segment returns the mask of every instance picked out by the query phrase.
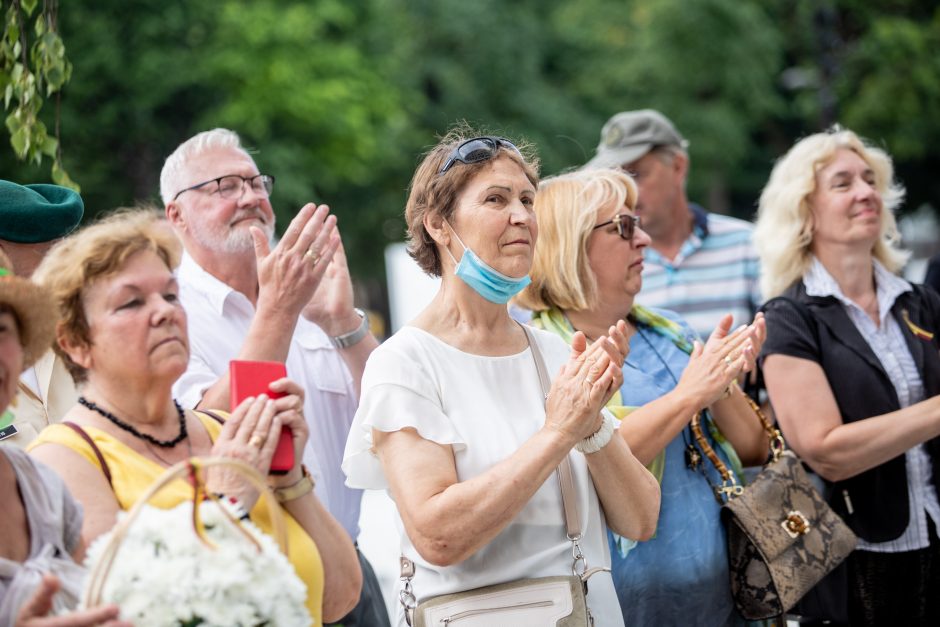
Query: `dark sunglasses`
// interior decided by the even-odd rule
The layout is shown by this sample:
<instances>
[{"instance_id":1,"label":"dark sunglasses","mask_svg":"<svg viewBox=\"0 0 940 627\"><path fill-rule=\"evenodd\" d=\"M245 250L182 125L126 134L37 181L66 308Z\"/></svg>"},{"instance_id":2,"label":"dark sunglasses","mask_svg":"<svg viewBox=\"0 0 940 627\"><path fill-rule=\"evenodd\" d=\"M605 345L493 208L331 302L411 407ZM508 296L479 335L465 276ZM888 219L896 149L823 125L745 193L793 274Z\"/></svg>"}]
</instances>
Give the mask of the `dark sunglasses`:
<instances>
[{"instance_id":1,"label":"dark sunglasses","mask_svg":"<svg viewBox=\"0 0 940 627\"><path fill-rule=\"evenodd\" d=\"M442 175L450 169L455 163L472 164L488 160L495 157L500 147L511 150L521 155L517 147L509 141L503 138L492 136L484 136L470 139L457 146L451 153L438 174Z\"/></svg>"},{"instance_id":2,"label":"dark sunglasses","mask_svg":"<svg viewBox=\"0 0 940 627\"><path fill-rule=\"evenodd\" d=\"M612 224L616 224L618 233L621 238L628 241L633 239L636 229L641 227L641 221L640 217L636 215L620 214L616 214L611 220L594 226L592 230L594 230L608 226Z\"/></svg>"}]
</instances>

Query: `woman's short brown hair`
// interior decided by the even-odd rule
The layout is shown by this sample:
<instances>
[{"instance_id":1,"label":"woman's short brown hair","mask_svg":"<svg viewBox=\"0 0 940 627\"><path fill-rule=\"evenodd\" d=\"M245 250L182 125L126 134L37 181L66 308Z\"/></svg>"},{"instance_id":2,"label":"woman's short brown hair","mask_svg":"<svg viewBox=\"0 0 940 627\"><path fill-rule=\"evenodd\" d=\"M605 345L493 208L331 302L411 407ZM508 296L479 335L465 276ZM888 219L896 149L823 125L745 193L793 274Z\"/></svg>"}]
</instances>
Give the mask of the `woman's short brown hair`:
<instances>
[{"instance_id":1,"label":"woman's short brown hair","mask_svg":"<svg viewBox=\"0 0 940 627\"><path fill-rule=\"evenodd\" d=\"M153 251L171 271L180 263L181 245L161 215L151 208L138 209L122 209L64 239L51 249L35 272L33 279L51 291L59 312L57 335L77 344L91 345L90 332L84 305L85 290L98 280L110 277L120 272L130 257L141 251ZM87 378L86 370L71 360L57 342L54 349L62 358L76 383L83 383Z\"/></svg>"},{"instance_id":2,"label":"woman's short brown hair","mask_svg":"<svg viewBox=\"0 0 940 627\"><path fill-rule=\"evenodd\" d=\"M425 154L414 175L409 187L409 196L405 210L408 252L411 256L426 273L433 276L440 276L442 271L439 251L435 242L424 227L424 219L428 215L435 212L445 219L450 219L456 208L456 200L471 179L493 159L470 164L458 163L441 175L439 172L454 149L465 141L483 135L466 124L461 124L452 129L432 148ZM538 187L538 160L529 144L516 144L520 153L499 145L496 158L509 158L520 166L533 186Z\"/></svg>"}]
</instances>

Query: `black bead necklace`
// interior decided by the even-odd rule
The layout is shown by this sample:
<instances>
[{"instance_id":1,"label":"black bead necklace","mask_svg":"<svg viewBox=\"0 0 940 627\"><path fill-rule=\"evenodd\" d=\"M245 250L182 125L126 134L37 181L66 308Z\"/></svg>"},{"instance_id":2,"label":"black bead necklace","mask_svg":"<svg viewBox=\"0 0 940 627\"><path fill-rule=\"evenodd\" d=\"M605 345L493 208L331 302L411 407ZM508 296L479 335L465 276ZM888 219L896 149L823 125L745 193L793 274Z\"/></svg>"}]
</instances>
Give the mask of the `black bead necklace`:
<instances>
[{"instance_id":1,"label":"black bead necklace","mask_svg":"<svg viewBox=\"0 0 940 627\"><path fill-rule=\"evenodd\" d=\"M172 448L187 438L187 430L184 410L174 398L174 404L178 413L180 429L178 436L171 440L162 441L157 439L150 435L140 432L131 425L123 421L111 413L88 400L84 396L80 396L78 402L82 405L104 417L118 427L136 437L161 448Z\"/></svg>"}]
</instances>

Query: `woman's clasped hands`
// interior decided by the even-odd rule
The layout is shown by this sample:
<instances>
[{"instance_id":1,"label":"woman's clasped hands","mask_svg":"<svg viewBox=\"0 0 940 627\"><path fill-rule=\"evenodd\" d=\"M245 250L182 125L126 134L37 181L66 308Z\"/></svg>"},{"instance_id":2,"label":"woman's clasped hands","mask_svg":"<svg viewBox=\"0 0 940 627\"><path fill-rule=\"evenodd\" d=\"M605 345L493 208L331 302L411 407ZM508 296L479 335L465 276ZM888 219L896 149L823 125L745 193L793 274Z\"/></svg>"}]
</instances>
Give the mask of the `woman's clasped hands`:
<instances>
[{"instance_id":1,"label":"woman's clasped hands","mask_svg":"<svg viewBox=\"0 0 940 627\"><path fill-rule=\"evenodd\" d=\"M607 335L599 338L589 344L584 334L578 331L573 338L570 358L553 382L546 403L546 426L554 429L576 442L590 437L600 429L603 419L600 411L622 384L623 380L622 368L629 350L629 341L627 327L624 321L620 321L615 325L610 327Z\"/></svg>"},{"instance_id":2,"label":"woman's clasped hands","mask_svg":"<svg viewBox=\"0 0 940 627\"><path fill-rule=\"evenodd\" d=\"M682 375L677 388L687 395L698 400L698 407L706 407L724 397L732 385L741 375L752 371L766 336L766 326L763 313L758 313L751 325L743 325L729 333L733 318L729 313L723 317L704 345L696 341L687 366Z\"/></svg>"}]
</instances>

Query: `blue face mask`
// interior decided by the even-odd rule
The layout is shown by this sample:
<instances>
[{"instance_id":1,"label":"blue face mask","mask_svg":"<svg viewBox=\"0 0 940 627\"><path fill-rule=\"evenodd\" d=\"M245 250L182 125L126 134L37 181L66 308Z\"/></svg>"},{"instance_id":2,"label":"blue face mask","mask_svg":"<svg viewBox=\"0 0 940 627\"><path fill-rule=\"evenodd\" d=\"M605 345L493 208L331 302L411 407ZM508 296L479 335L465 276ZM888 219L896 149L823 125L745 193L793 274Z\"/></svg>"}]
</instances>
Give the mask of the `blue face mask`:
<instances>
[{"instance_id":1,"label":"blue face mask","mask_svg":"<svg viewBox=\"0 0 940 627\"><path fill-rule=\"evenodd\" d=\"M518 278L509 277L499 272L487 264L475 253L465 245L450 225L446 223L464 250L462 257L459 264L448 249L444 247L456 265L455 274L485 299L498 304L505 304L515 295L532 282L528 275Z\"/></svg>"}]
</instances>

